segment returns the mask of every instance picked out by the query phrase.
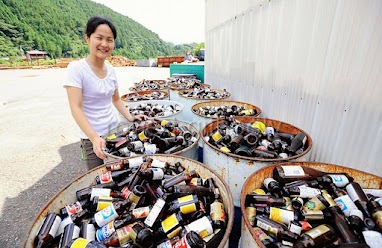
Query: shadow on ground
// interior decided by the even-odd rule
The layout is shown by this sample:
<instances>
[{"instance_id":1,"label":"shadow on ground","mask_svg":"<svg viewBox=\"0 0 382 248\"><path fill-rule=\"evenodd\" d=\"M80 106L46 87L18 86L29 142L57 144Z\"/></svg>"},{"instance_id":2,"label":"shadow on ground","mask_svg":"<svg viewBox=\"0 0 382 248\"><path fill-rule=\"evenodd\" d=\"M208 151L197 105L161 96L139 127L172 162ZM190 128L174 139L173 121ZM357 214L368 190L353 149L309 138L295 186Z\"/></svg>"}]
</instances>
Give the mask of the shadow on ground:
<instances>
[{"instance_id":1,"label":"shadow on ground","mask_svg":"<svg viewBox=\"0 0 382 248\"><path fill-rule=\"evenodd\" d=\"M80 158L80 142L64 146L59 149L59 153L63 161L31 187L23 191L16 198L7 198L2 211L3 214L0 218L0 248L11 248L22 247L28 231L40 210L46 203L50 199L66 185L87 171L87 169L84 163Z\"/></svg>"}]
</instances>

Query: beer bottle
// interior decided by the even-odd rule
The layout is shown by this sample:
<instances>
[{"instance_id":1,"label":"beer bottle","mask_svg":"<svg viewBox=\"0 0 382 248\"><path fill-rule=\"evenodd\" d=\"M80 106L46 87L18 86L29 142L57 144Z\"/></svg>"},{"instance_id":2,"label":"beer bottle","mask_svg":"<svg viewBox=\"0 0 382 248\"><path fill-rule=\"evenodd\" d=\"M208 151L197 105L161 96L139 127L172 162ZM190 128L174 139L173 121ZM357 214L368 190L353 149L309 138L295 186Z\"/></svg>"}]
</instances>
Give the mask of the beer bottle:
<instances>
[{"instance_id":1,"label":"beer bottle","mask_svg":"<svg viewBox=\"0 0 382 248\"><path fill-rule=\"evenodd\" d=\"M319 188L319 184L317 180L306 181L304 180L297 180L299 181L295 181L287 183L284 184L283 189L282 187L284 194L289 188L302 186L315 188Z\"/></svg>"},{"instance_id":2,"label":"beer bottle","mask_svg":"<svg viewBox=\"0 0 382 248\"><path fill-rule=\"evenodd\" d=\"M183 196L169 203L168 202L168 207L165 214L169 215L179 211L183 214L189 214L195 212L199 209L199 200L197 195L193 195L192 194L184 196Z\"/></svg>"},{"instance_id":3,"label":"beer bottle","mask_svg":"<svg viewBox=\"0 0 382 248\"><path fill-rule=\"evenodd\" d=\"M332 183L341 188L345 187L346 185L353 181L353 178L347 175L338 175L332 174L334 175L326 175L321 177L317 177L317 181L322 184L327 185Z\"/></svg>"},{"instance_id":4,"label":"beer bottle","mask_svg":"<svg viewBox=\"0 0 382 248\"><path fill-rule=\"evenodd\" d=\"M258 227L254 227L253 230L255 234L262 243L266 248L277 248L278 246L273 242L272 241L269 236L265 233L264 232L263 230Z\"/></svg>"},{"instance_id":5,"label":"beer bottle","mask_svg":"<svg viewBox=\"0 0 382 248\"><path fill-rule=\"evenodd\" d=\"M302 186L299 186L295 187L290 187L285 190L287 195L288 195L293 198L295 197L306 198L311 198L321 194L321 191L318 189L310 187Z\"/></svg>"},{"instance_id":6,"label":"beer bottle","mask_svg":"<svg viewBox=\"0 0 382 248\"><path fill-rule=\"evenodd\" d=\"M344 175L348 177L347 173L329 173L320 171L310 167L304 166L276 166L273 170L273 178L277 181L283 185L283 184L299 180L314 180L325 175Z\"/></svg>"},{"instance_id":7,"label":"beer bottle","mask_svg":"<svg viewBox=\"0 0 382 248\"><path fill-rule=\"evenodd\" d=\"M89 220L85 220L83 221L82 221L80 229L80 236L85 239L90 240L95 240L95 235L96 231L94 226Z\"/></svg>"},{"instance_id":8,"label":"beer bottle","mask_svg":"<svg viewBox=\"0 0 382 248\"><path fill-rule=\"evenodd\" d=\"M350 211L353 210L358 209L349 196L345 191L340 189L336 187L334 183L331 183L330 185L333 196L337 198L333 199L347 218L350 214Z\"/></svg>"},{"instance_id":9,"label":"beer bottle","mask_svg":"<svg viewBox=\"0 0 382 248\"><path fill-rule=\"evenodd\" d=\"M91 221L96 227L101 227L114 220L129 206L131 205L131 203L129 199L126 200L113 202L111 205L98 212L94 214L94 216Z\"/></svg>"},{"instance_id":10,"label":"beer bottle","mask_svg":"<svg viewBox=\"0 0 382 248\"><path fill-rule=\"evenodd\" d=\"M197 176L197 175L196 171L192 170L189 172L184 172L177 175L172 178L165 181L163 181L163 185L162 185L164 189L168 189L177 184L184 181L189 181L193 178Z\"/></svg>"},{"instance_id":11,"label":"beer bottle","mask_svg":"<svg viewBox=\"0 0 382 248\"><path fill-rule=\"evenodd\" d=\"M93 240L93 241L88 240L83 238L78 238L70 241L68 245L69 248L107 248L103 244Z\"/></svg>"},{"instance_id":12,"label":"beer bottle","mask_svg":"<svg viewBox=\"0 0 382 248\"><path fill-rule=\"evenodd\" d=\"M239 134L236 135L236 136L232 138L229 145L229 149L233 151L239 148L240 146L241 140L243 139L243 135Z\"/></svg>"},{"instance_id":13,"label":"beer bottle","mask_svg":"<svg viewBox=\"0 0 382 248\"><path fill-rule=\"evenodd\" d=\"M355 182L351 182L346 186L346 190L349 196L353 202L354 202L358 209L362 211L365 217L371 217L371 215L369 211L367 206L369 201L365 193L362 188L359 184Z\"/></svg>"},{"instance_id":14,"label":"beer bottle","mask_svg":"<svg viewBox=\"0 0 382 248\"><path fill-rule=\"evenodd\" d=\"M89 208L91 212L95 213L105 208L113 203L113 201L118 201L118 199L117 198L113 198L108 196L95 196Z\"/></svg>"},{"instance_id":15,"label":"beer bottle","mask_svg":"<svg viewBox=\"0 0 382 248\"><path fill-rule=\"evenodd\" d=\"M49 213L45 218L34 240L34 247L36 248L40 248L47 247L54 238L55 237L61 222L61 218L55 213Z\"/></svg>"},{"instance_id":16,"label":"beer bottle","mask_svg":"<svg viewBox=\"0 0 382 248\"><path fill-rule=\"evenodd\" d=\"M92 187L93 186L79 190L76 192L76 196L78 201L85 200L92 201L95 196L108 196L116 198L118 197L120 198L121 196L120 192L113 191L109 188L104 188ZM96 186L101 186L105 184L100 184Z\"/></svg>"},{"instance_id":17,"label":"beer bottle","mask_svg":"<svg viewBox=\"0 0 382 248\"><path fill-rule=\"evenodd\" d=\"M196 232L203 238L212 234L213 232L212 220L211 220L210 216L204 216L196 220L185 226L181 233L181 236L183 236L187 233L191 231L195 231Z\"/></svg>"},{"instance_id":18,"label":"beer bottle","mask_svg":"<svg viewBox=\"0 0 382 248\"><path fill-rule=\"evenodd\" d=\"M293 242L297 240L299 236L299 235L296 234L290 231L286 225L279 223L270 219L263 215L257 215L256 218L256 224L257 226L273 235L279 240L284 240L289 242Z\"/></svg>"},{"instance_id":19,"label":"beer bottle","mask_svg":"<svg viewBox=\"0 0 382 248\"><path fill-rule=\"evenodd\" d=\"M255 193L251 193L246 195L246 204L252 203L256 205L263 204L271 206L285 206L286 204L286 200L283 198L277 198L273 196L269 195L260 195Z\"/></svg>"},{"instance_id":20,"label":"beer bottle","mask_svg":"<svg viewBox=\"0 0 382 248\"><path fill-rule=\"evenodd\" d=\"M204 248L206 245L202 238L201 238L199 234L193 231L190 231L172 246L174 248L181 248L185 247L194 248Z\"/></svg>"},{"instance_id":21,"label":"beer bottle","mask_svg":"<svg viewBox=\"0 0 382 248\"><path fill-rule=\"evenodd\" d=\"M277 153L272 151L263 150L259 149L255 146L251 148L250 147L249 152L251 156L256 157L267 159L272 159L277 158L279 157Z\"/></svg>"},{"instance_id":22,"label":"beer bottle","mask_svg":"<svg viewBox=\"0 0 382 248\"><path fill-rule=\"evenodd\" d=\"M257 213L256 210L257 210L255 206L251 201L248 205L246 205L245 211L249 221L250 225L253 226L255 225L255 220L256 220L255 218Z\"/></svg>"},{"instance_id":23,"label":"beer bottle","mask_svg":"<svg viewBox=\"0 0 382 248\"><path fill-rule=\"evenodd\" d=\"M158 239L162 238L166 236L169 238L172 238L179 234L185 222L184 221L181 213L177 212L169 216L161 222L159 228L157 228L155 234L154 232L154 236Z\"/></svg>"},{"instance_id":24,"label":"beer bottle","mask_svg":"<svg viewBox=\"0 0 382 248\"><path fill-rule=\"evenodd\" d=\"M300 239L295 242L293 246L295 248L306 248L319 247L323 247L329 244L334 242L337 238L336 232L332 226L326 224L322 224L322 225L316 227L306 232L300 236Z\"/></svg>"},{"instance_id":25,"label":"beer bottle","mask_svg":"<svg viewBox=\"0 0 382 248\"><path fill-rule=\"evenodd\" d=\"M256 214L262 214L266 216L271 220L276 221L276 222L288 225L293 221L297 221L298 217L297 212L292 211L274 207L266 206L264 207L257 207L256 210Z\"/></svg>"},{"instance_id":26,"label":"beer bottle","mask_svg":"<svg viewBox=\"0 0 382 248\"><path fill-rule=\"evenodd\" d=\"M339 207L337 206L333 206L328 208L329 213L330 211L331 216L331 220L343 238L346 244L347 243L359 243L359 239L356 236L350 229L348 224L344 217L340 212L342 213Z\"/></svg>"},{"instance_id":27,"label":"beer bottle","mask_svg":"<svg viewBox=\"0 0 382 248\"><path fill-rule=\"evenodd\" d=\"M303 133L299 133L292 139L290 147L288 150L292 153L296 153L297 150L304 147L307 140L307 136Z\"/></svg>"},{"instance_id":28,"label":"beer bottle","mask_svg":"<svg viewBox=\"0 0 382 248\"><path fill-rule=\"evenodd\" d=\"M120 181L126 177L131 173L131 169L125 169L127 170L109 171L108 171L98 176L96 176L96 183L99 184L111 183L112 182Z\"/></svg>"},{"instance_id":29,"label":"beer bottle","mask_svg":"<svg viewBox=\"0 0 382 248\"><path fill-rule=\"evenodd\" d=\"M167 195L167 199L172 199L175 197L180 197L191 194L196 194L199 196L213 196L214 192L210 189L206 187L202 186L197 186L186 184L188 185L174 185L172 189L172 192Z\"/></svg>"},{"instance_id":30,"label":"beer bottle","mask_svg":"<svg viewBox=\"0 0 382 248\"><path fill-rule=\"evenodd\" d=\"M280 198L282 195L282 189L277 181L272 178L268 178L270 177L263 179L263 184L264 186L271 194L272 195L278 198Z\"/></svg>"},{"instance_id":31,"label":"beer bottle","mask_svg":"<svg viewBox=\"0 0 382 248\"><path fill-rule=\"evenodd\" d=\"M373 219L374 219L380 230L382 230L382 207L375 201L369 201L367 205L369 209Z\"/></svg>"},{"instance_id":32,"label":"beer bottle","mask_svg":"<svg viewBox=\"0 0 382 248\"><path fill-rule=\"evenodd\" d=\"M68 225L74 223L77 225L79 225L84 218L88 216L89 212L87 209L85 209L73 215L69 215L61 221L58 231L57 230L56 237L64 232L64 228Z\"/></svg>"},{"instance_id":33,"label":"beer bottle","mask_svg":"<svg viewBox=\"0 0 382 248\"><path fill-rule=\"evenodd\" d=\"M60 209L60 215L63 219L64 218L70 214L71 215L79 212L83 210L84 209L88 208L90 204L90 201L86 199L83 200L79 201L78 201L74 203L67 205L64 207Z\"/></svg>"},{"instance_id":34,"label":"beer bottle","mask_svg":"<svg viewBox=\"0 0 382 248\"><path fill-rule=\"evenodd\" d=\"M159 180L163 179L164 175L164 173L163 169L159 168L149 168L142 172L144 178L149 181L152 180Z\"/></svg>"},{"instance_id":35,"label":"beer bottle","mask_svg":"<svg viewBox=\"0 0 382 248\"><path fill-rule=\"evenodd\" d=\"M71 223L64 228L64 231L61 237L59 245L60 248L67 248L70 246L68 246L70 241L79 237L80 229L80 228L73 223Z\"/></svg>"},{"instance_id":36,"label":"beer bottle","mask_svg":"<svg viewBox=\"0 0 382 248\"><path fill-rule=\"evenodd\" d=\"M214 200L211 204L210 209L210 215L212 222L213 227L217 229L225 229L226 225L226 215L223 202L220 194L219 188L215 188L214 191Z\"/></svg>"}]
</instances>

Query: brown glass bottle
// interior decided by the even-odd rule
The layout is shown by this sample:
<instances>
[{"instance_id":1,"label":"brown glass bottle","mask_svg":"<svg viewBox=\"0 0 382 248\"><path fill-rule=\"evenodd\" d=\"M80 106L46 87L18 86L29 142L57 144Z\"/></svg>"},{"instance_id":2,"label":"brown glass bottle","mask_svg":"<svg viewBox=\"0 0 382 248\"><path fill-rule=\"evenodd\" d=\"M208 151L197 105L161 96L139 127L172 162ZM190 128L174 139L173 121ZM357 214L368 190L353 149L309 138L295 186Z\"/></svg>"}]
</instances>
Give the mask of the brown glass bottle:
<instances>
[{"instance_id":1,"label":"brown glass bottle","mask_svg":"<svg viewBox=\"0 0 382 248\"><path fill-rule=\"evenodd\" d=\"M78 239L73 239L73 240L69 242L68 247L71 248L107 248L103 244L93 240L93 241L88 240L83 238L76 238Z\"/></svg>"},{"instance_id":2,"label":"brown glass bottle","mask_svg":"<svg viewBox=\"0 0 382 248\"><path fill-rule=\"evenodd\" d=\"M267 231L273 235L279 240L284 240L286 241L293 242L297 240L299 236L296 234L290 231L286 225L279 223L270 219L263 215L257 215L256 218L256 225L262 229Z\"/></svg>"},{"instance_id":3,"label":"brown glass bottle","mask_svg":"<svg viewBox=\"0 0 382 248\"><path fill-rule=\"evenodd\" d=\"M210 208L210 215L212 222L213 227L217 229L224 229L226 226L226 214L223 201L222 200L219 189L215 187L214 192L214 201L211 203Z\"/></svg>"},{"instance_id":4,"label":"brown glass bottle","mask_svg":"<svg viewBox=\"0 0 382 248\"><path fill-rule=\"evenodd\" d=\"M79 212L84 209L87 209L89 206L90 205L90 201L87 199L83 199L85 200L78 201L74 203L67 205L64 207L60 209L60 216L63 218L69 215L69 214L71 215Z\"/></svg>"},{"instance_id":5,"label":"brown glass bottle","mask_svg":"<svg viewBox=\"0 0 382 248\"><path fill-rule=\"evenodd\" d=\"M334 242L337 238L336 232L334 228L329 225L325 224L316 227L308 231L301 235L299 240L295 243L293 247L296 248L303 248L320 247L324 247L324 246Z\"/></svg>"},{"instance_id":6,"label":"brown glass bottle","mask_svg":"<svg viewBox=\"0 0 382 248\"><path fill-rule=\"evenodd\" d=\"M61 222L61 218L55 213L51 213L46 216L34 240L34 247L37 248L47 247L49 244L54 238L59 228Z\"/></svg>"},{"instance_id":7,"label":"brown glass bottle","mask_svg":"<svg viewBox=\"0 0 382 248\"><path fill-rule=\"evenodd\" d=\"M177 175L172 178L167 180L163 182L163 185L162 185L164 189L168 189L177 184L183 181L189 181L193 178L197 176L197 175L196 171L192 170L189 172L184 172Z\"/></svg>"},{"instance_id":8,"label":"brown glass bottle","mask_svg":"<svg viewBox=\"0 0 382 248\"><path fill-rule=\"evenodd\" d=\"M272 241L269 236L265 233L264 232L263 230L258 227L254 227L253 230L256 236L266 248L277 248L278 246L274 243Z\"/></svg>"},{"instance_id":9,"label":"brown glass bottle","mask_svg":"<svg viewBox=\"0 0 382 248\"><path fill-rule=\"evenodd\" d=\"M82 189L76 192L77 201L86 200L84 199L92 201L95 196L110 196L116 198L120 198L121 196L120 192L114 191L109 188L102 188L102 186L105 184L100 184L96 186L101 186L99 187L90 187Z\"/></svg>"},{"instance_id":10,"label":"brown glass bottle","mask_svg":"<svg viewBox=\"0 0 382 248\"><path fill-rule=\"evenodd\" d=\"M370 201L367 205L370 212L372 216L372 217L378 226L381 231L382 229L382 207L375 201Z\"/></svg>"},{"instance_id":11,"label":"brown glass bottle","mask_svg":"<svg viewBox=\"0 0 382 248\"><path fill-rule=\"evenodd\" d=\"M94 215L91 222L97 227L101 227L116 219L119 215L121 215L123 211L125 211L127 207L131 205L130 200L128 199L126 200L113 202L111 205L96 213Z\"/></svg>"},{"instance_id":12,"label":"brown glass bottle","mask_svg":"<svg viewBox=\"0 0 382 248\"><path fill-rule=\"evenodd\" d=\"M64 228L64 231L61 237L59 245L60 248L67 248L70 241L79 237L80 229L80 228L73 223L69 224Z\"/></svg>"},{"instance_id":13,"label":"brown glass bottle","mask_svg":"<svg viewBox=\"0 0 382 248\"><path fill-rule=\"evenodd\" d=\"M371 215L369 211L367 206L369 202L369 201L361 186L358 183L354 182L350 182L346 187L346 191L353 202L354 202L358 209L362 211L365 217L371 218Z\"/></svg>"},{"instance_id":14,"label":"brown glass bottle","mask_svg":"<svg viewBox=\"0 0 382 248\"><path fill-rule=\"evenodd\" d=\"M260 195L255 193L251 193L246 196L246 205L250 203L257 204L257 205L261 204L265 204L271 206L285 206L286 202L287 201L283 198L277 198L273 196L269 195Z\"/></svg>"},{"instance_id":15,"label":"brown glass bottle","mask_svg":"<svg viewBox=\"0 0 382 248\"><path fill-rule=\"evenodd\" d=\"M182 229L182 227L185 223L181 214L180 211L169 216L161 222L160 227L155 230L154 236L158 239L159 239L163 238L167 236L167 238L172 238L179 234Z\"/></svg>"},{"instance_id":16,"label":"brown glass bottle","mask_svg":"<svg viewBox=\"0 0 382 248\"><path fill-rule=\"evenodd\" d=\"M206 246L205 242L203 240L198 233L194 232L195 231L190 231L172 246L174 248L181 248L185 247L194 248L202 248Z\"/></svg>"},{"instance_id":17,"label":"brown glass bottle","mask_svg":"<svg viewBox=\"0 0 382 248\"><path fill-rule=\"evenodd\" d=\"M179 211L183 214L189 214L195 212L200 208L198 196L190 194L190 195L183 196L173 201L168 203L168 207L165 214L169 215Z\"/></svg>"}]
</instances>

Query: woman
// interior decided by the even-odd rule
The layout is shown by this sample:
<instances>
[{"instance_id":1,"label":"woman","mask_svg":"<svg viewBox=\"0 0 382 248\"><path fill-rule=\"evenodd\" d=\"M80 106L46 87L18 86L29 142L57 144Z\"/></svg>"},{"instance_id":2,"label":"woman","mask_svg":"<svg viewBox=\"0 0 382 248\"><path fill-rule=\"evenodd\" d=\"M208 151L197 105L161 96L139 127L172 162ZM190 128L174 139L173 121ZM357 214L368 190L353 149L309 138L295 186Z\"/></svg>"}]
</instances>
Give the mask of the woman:
<instances>
[{"instance_id":1,"label":"woman","mask_svg":"<svg viewBox=\"0 0 382 248\"><path fill-rule=\"evenodd\" d=\"M120 98L118 88L118 82L114 68L109 64L105 63L106 58L112 53L117 35L116 27L107 19L95 16L89 19L85 29L85 39L89 47L90 53L86 58L76 61L71 62L68 66L68 77L64 85L67 91L68 98L72 115L81 130L80 133L82 149L85 154L85 161L89 170L99 165L103 164L103 159L107 159L104 153L105 147L105 141L101 136L106 134L118 125L118 121L113 109L112 104L128 121L147 119L147 117L142 115L132 116L127 110Z\"/></svg>"}]
</instances>

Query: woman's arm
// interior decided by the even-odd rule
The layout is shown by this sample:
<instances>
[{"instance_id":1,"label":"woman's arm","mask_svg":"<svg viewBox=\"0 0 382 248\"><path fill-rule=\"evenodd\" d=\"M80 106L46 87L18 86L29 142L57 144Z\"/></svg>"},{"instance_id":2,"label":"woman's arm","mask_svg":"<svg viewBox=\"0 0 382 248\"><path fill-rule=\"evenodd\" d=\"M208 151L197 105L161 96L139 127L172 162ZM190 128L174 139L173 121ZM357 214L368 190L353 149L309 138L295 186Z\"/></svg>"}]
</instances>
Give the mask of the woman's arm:
<instances>
[{"instance_id":1,"label":"woman's arm","mask_svg":"<svg viewBox=\"0 0 382 248\"><path fill-rule=\"evenodd\" d=\"M132 122L135 120L144 120L148 119L148 117L144 115L140 115L132 116L125 106L123 102L120 98L118 89L116 89L114 95L112 96L112 100L113 104L120 114L121 113L128 121Z\"/></svg>"},{"instance_id":2,"label":"woman's arm","mask_svg":"<svg viewBox=\"0 0 382 248\"><path fill-rule=\"evenodd\" d=\"M92 142L94 151L97 156L102 159L106 159L106 155L102 152L106 149L105 140L100 137L93 129L83 111L82 106L82 89L75 87L66 86L66 87L71 113L77 124L90 140Z\"/></svg>"}]
</instances>

